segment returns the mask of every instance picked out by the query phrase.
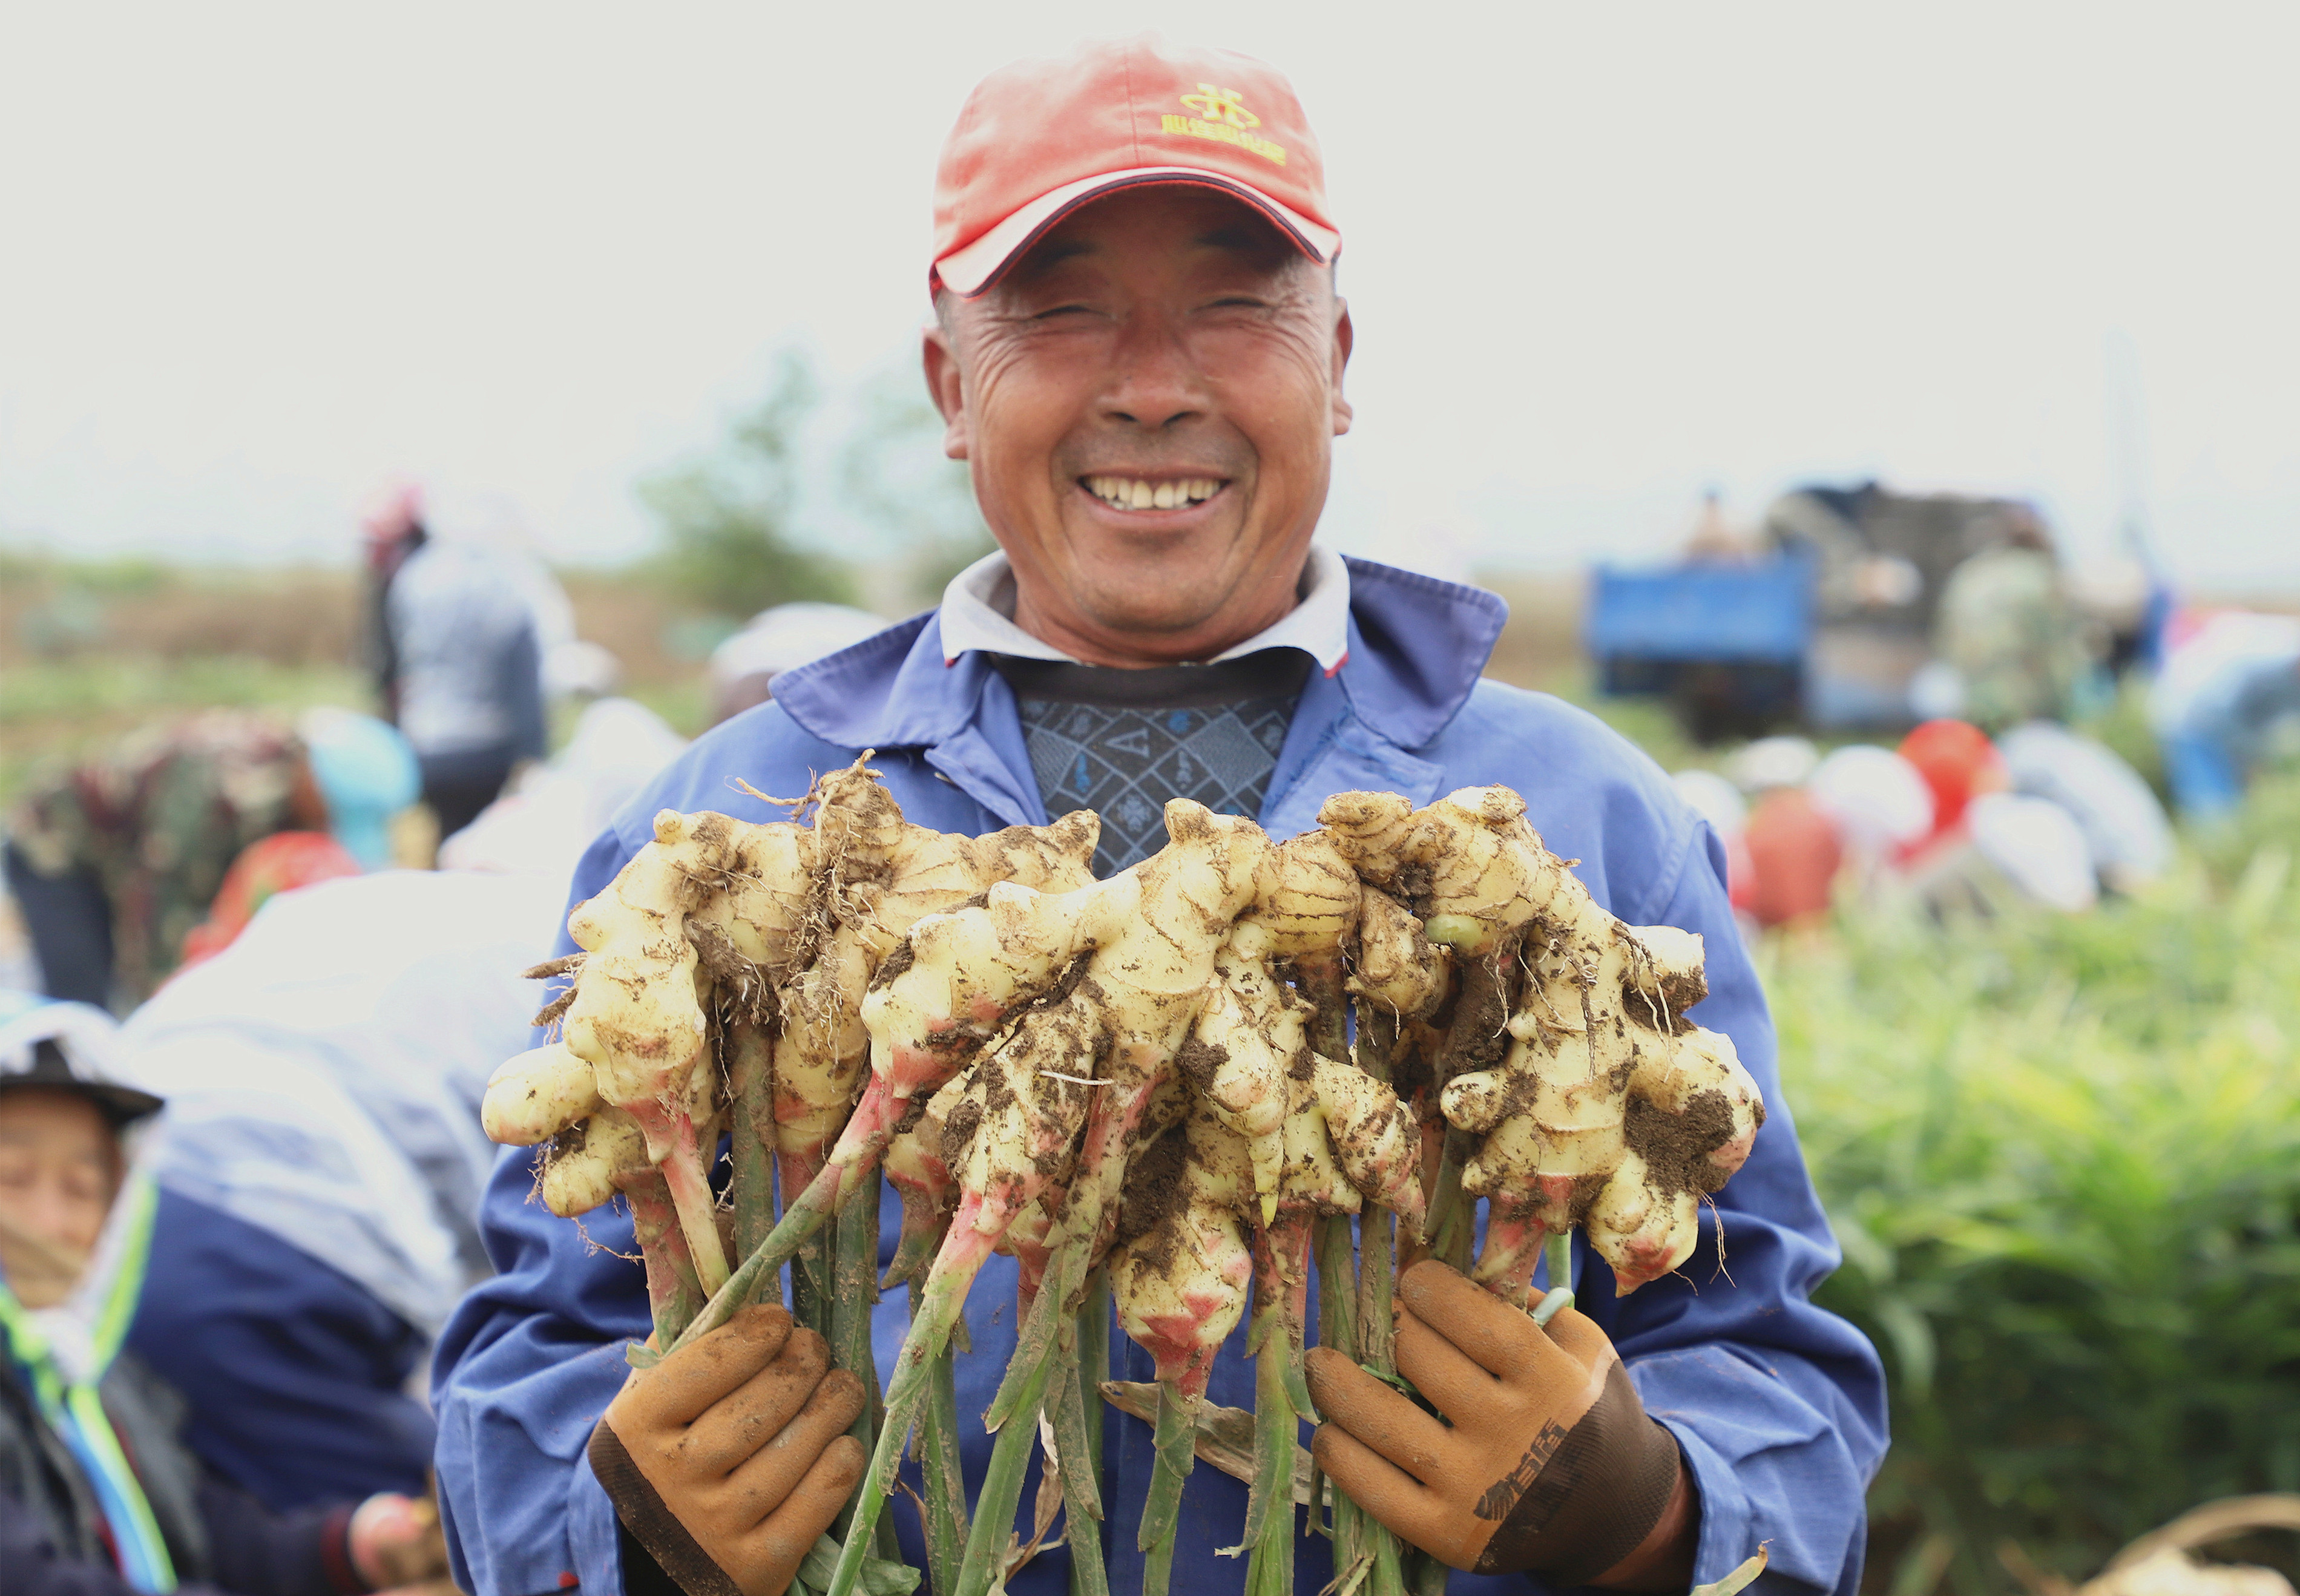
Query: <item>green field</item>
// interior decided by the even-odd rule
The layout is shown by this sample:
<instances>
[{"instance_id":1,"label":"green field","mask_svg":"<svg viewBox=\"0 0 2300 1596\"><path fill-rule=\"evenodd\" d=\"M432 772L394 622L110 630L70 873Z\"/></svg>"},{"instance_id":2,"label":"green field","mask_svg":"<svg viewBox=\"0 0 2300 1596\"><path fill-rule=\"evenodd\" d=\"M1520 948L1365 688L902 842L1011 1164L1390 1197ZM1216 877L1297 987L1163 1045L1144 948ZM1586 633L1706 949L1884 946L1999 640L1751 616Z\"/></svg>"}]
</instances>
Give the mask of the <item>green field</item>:
<instances>
[{"instance_id":1,"label":"green field","mask_svg":"<svg viewBox=\"0 0 2300 1596\"><path fill-rule=\"evenodd\" d=\"M1895 1446L1872 1496L1872 1588L1905 1596L1937 1584L1971 1593L2014 1588L2001 1555L2007 1542L2039 1567L2082 1578L2126 1542L2202 1500L2248 1492L2300 1490L2300 778L2263 783L2241 826L2195 839L2179 872L2145 894L2074 919L2046 914L1951 926L1843 911L1828 935L1769 943L1761 960L1779 1031L1785 1089L1847 1260L1821 1299L1861 1324L1883 1351L1892 1380ZM2291 1567L2289 1538L2247 1550Z\"/></svg>"}]
</instances>

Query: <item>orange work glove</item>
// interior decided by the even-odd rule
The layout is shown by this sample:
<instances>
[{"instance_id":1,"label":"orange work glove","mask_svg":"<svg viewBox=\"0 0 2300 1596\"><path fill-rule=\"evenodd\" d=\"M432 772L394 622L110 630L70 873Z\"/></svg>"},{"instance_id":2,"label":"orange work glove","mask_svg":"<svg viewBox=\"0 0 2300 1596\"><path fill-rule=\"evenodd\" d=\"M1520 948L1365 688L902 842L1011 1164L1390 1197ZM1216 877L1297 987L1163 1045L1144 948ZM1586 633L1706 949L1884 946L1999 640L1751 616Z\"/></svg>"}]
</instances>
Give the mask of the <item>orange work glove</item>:
<instances>
[{"instance_id":1,"label":"orange work glove","mask_svg":"<svg viewBox=\"0 0 2300 1596\"><path fill-rule=\"evenodd\" d=\"M859 1443L845 1433L862 1411L863 1386L852 1372L830 1368L828 1344L815 1331L796 1328L781 1306L753 1306L689 1346L629 1376L595 1430L588 1447L591 1466L631 1536L689 1596L782 1596L800 1563L854 1490L868 1462Z\"/></svg>"},{"instance_id":2,"label":"orange work glove","mask_svg":"<svg viewBox=\"0 0 2300 1596\"><path fill-rule=\"evenodd\" d=\"M1305 1365L1310 1393L1327 1420L1314 1434L1313 1453L1323 1469L1354 1500L1394 1533L1454 1568L1483 1574L1534 1570L1558 1587L1587 1584L1614 1570L1646 1542L1678 1493L1681 1466L1675 1439L1646 1415L1610 1342L1588 1318L1565 1309L1544 1326L1439 1262L1425 1259L1400 1276L1396 1352L1398 1369L1443 1416L1442 1420L1330 1349L1312 1350Z\"/></svg>"}]
</instances>

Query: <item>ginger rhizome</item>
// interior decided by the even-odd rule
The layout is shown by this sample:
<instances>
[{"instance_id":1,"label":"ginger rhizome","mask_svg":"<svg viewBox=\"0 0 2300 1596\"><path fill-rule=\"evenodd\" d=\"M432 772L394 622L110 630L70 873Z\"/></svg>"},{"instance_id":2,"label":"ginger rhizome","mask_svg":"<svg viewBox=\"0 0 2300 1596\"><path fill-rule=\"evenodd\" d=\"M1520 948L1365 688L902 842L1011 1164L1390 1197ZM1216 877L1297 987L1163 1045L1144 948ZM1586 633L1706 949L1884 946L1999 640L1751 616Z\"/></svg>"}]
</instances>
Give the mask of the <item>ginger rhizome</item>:
<instances>
[{"instance_id":1,"label":"ginger rhizome","mask_svg":"<svg viewBox=\"0 0 2300 1596\"><path fill-rule=\"evenodd\" d=\"M1371 882L1396 894L1464 966L1454 1028L1469 1030L1448 1052L1462 1068L1437 1085L1445 1121L1471 1142L1460 1168L1460 1191L1491 1204L1477 1278L1521 1300L1545 1234L1580 1226L1612 1269L1621 1295L1680 1266L1696 1246L1699 1202L1741 1167L1764 1116L1762 1098L1726 1037L1694 1026L1684 1014L1705 994L1700 937L1670 927L1629 927L1605 911L1526 822L1522 798L1503 787L1466 788L1417 811L1395 794L1346 794L1328 801L1320 817L1339 849Z\"/></svg>"},{"instance_id":2,"label":"ginger rhizome","mask_svg":"<svg viewBox=\"0 0 2300 1596\"><path fill-rule=\"evenodd\" d=\"M574 974L576 985L547 1011L561 1023L562 1041L512 1060L491 1080L482 1115L489 1135L517 1145L552 1142L544 1164L544 1188L556 1212L579 1214L628 1182L617 1176L632 1126L644 1143L645 1162L660 1174L674 1221L659 1234L677 1234L701 1291L716 1291L729 1275L706 1169L725 1108L705 1000L711 986L697 952L740 938L770 962L786 952L795 923L775 894L758 885L793 885L804 879L809 839L795 825L750 826L717 814L683 815L666 810L655 818L654 835L601 894L578 907L568 924L582 955L530 973Z\"/></svg>"},{"instance_id":3,"label":"ginger rhizome","mask_svg":"<svg viewBox=\"0 0 2300 1596\"><path fill-rule=\"evenodd\" d=\"M934 1093L906 1130L899 1181L912 1215L951 1209L943 1244L921 1287L911 1338L888 1392L888 1422L861 1518L872 1515L914 1395L910 1371L929 1367L985 1256L1000 1248L1021 1259L1025 1334L985 1421L999 1431L989 1485L974 1506L977 1528L1006 1523L1043 1393L1073 1389L1077 1311L1104 1312L1088 1287L1106 1268L1119 1324L1154 1352L1162 1371L1161 1470L1143 1532L1156 1582L1171 1562L1174 1506L1190 1459L1190 1409L1254 1284L1266 1384L1288 1394L1263 1417L1271 1432L1309 1409L1297 1367L1312 1222L1381 1200L1419 1219L1421 1195L1410 1118L1391 1093L1350 1063L1312 1049L1315 1007L1280 976L1314 961L1339 975L1342 948L1354 936L1362 890L1342 857L1317 835L1276 847L1255 827L1180 802L1168 806L1168 848L1112 880L1065 895L995 888L971 908L922 921L864 1002L877 1082L896 1101ZM1065 1474L1074 1554L1082 1560L1098 1506ZM962 1592L987 1581L994 1533L984 1529L958 1578ZM1290 1517L1263 1514L1255 1522L1290 1530ZM1269 1494L1290 1502L1291 1481L1279 1479Z\"/></svg>"},{"instance_id":4,"label":"ginger rhizome","mask_svg":"<svg viewBox=\"0 0 2300 1596\"><path fill-rule=\"evenodd\" d=\"M1007 1544L1025 1464L1043 1442L1049 1491L1059 1487L1079 1596L1103 1596L1095 1412L1112 1319L1156 1360L1155 1468L1141 1527L1146 1596L1162 1596L1214 1358L1244 1318L1256 1363L1255 1471L1242 1542L1253 1592L1291 1590L1297 1419L1314 1418L1299 1369L1309 1289L1317 1283L1321 1339L1388 1375L1393 1270L1425 1245L1467 1266L1476 1202L1488 1204L1476 1278L1522 1303L1544 1242L1580 1226L1625 1293L1682 1265L1696 1243L1699 1207L1747 1158L1764 1109L1729 1040L1686 1019L1705 992L1698 936L1616 920L1538 838L1506 788L1466 788L1421 809L1391 794L1338 794L1311 833L1276 844L1252 823L1171 802L1166 848L1107 881L1093 879L1094 816L967 839L912 826L862 761L816 784L797 819L764 825L665 812L650 844L570 922L582 953L534 972L575 980L546 1013L562 1033L498 1070L484 1110L491 1136L546 1148L538 1186L554 1211L574 1216L620 1195L631 1206L662 1344L691 1341L791 1270L794 1299L820 1315L839 1357L867 1366L879 1174L903 1198L904 1232L885 1279L912 1292L912 1327L888 1386L873 1454L829 1592L850 1591L915 1426L938 1595L982 1596L1029 1552ZM1021 1342L982 1422L996 1433L988 1479L971 1504L958 1482L951 1340L972 1281L994 1250L1019 1259ZM1408 1550L1338 1496L1331 1509L1338 1574L1371 1596L1404 1596ZM732 1233L744 1261L729 1272L707 1169L722 1130L732 1139Z\"/></svg>"},{"instance_id":5,"label":"ginger rhizome","mask_svg":"<svg viewBox=\"0 0 2300 1596\"><path fill-rule=\"evenodd\" d=\"M820 782L805 801L812 821L744 822L720 814L658 814L654 835L603 892L574 910L569 928L582 952L530 973L574 977L573 985L538 1018L560 1023L561 1040L512 1060L492 1079L482 1113L489 1135L514 1145L547 1143L538 1187L554 1211L572 1218L632 1187L631 1159L660 1174L674 1223L641 1235L642 1246L674 1236L700 1294L685 1302L674 1335L729 1277L705 1168L722 1129L734 1135L734 1164L757 1172L736 1182L737 1235L748 1246L771 1227L772 1191L761 1160L769 1151L781 1159L787 1191L806 1186L846 1126L861 1085L869 1043L856 1010L871 975L916 920L1009 880L1065 887L1087 883L1098 827L1088 814L969 839L911 825L862 761Z\"/></svg>"}]
</instances>

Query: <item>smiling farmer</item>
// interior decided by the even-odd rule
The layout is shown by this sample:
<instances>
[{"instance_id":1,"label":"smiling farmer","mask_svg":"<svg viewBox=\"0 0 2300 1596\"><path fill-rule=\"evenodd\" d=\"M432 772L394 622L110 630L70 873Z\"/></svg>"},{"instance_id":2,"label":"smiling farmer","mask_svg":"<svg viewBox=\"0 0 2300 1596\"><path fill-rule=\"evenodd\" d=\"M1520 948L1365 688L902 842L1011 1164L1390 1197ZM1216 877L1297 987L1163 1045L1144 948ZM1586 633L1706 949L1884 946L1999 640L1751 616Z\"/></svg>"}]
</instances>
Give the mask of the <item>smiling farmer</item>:
<instances>
[{"instance_id":1,"label":"smiling farmer","mask_svg":"<svg viewBox=\"0 0 2300 1596\"><path fill-rule=\"evenodd\" d=\"M1776 1106L1773 1032L1727 903L1721 846L1648 760L1596 720L1554 700L1479 679L1504 611L1493 594L1337 556L1316 544L1353 339L1315 143L1286 79L1252 59L1139 37L1005 68L975 89L940 162L925 376L1001 550L955 578L938 610L777 679L774 702L718 727L619 817L578 869L574 900L599 892L646 840L659 808L780 818L731 784L789 794L867 749L912 821L970 835L1085 806L1102 813L1104 874L1161 846L1164 801L1184 795L1291 836L1338 791L1392 790L1419 803L1471 783L1517 788L1540 833L1615 915L1704 935L1711 993L1694 1018L1725 1033ZM1583 1303L1542 1328L1434 1264L1404 1277L1398 1358L1446 1422L1346 1367L1312 1360L1322 1460L1394 1529L1458 1567L1456 1593L1586 1584L1656 1592L1717 1579L1766 1542L1769 1587L1851 1593L1862 1569L1864 1485L1885 1445L1882 1379L1871 1348L1807 1298L1838 1259L1782 1110L1720 1201L1732 1275L1716 1267L1716 1218L1704 1218L1701 1262L1617 1302L1603 1260L1582 1257ZM667 1588L774 1596L861 1474L860 1449L842 1438L860 1387L776 1310L756 1309L637 1378L623 1356L650 1320L628 1220L592 1215L589 1238L531 1201L532 1159L507 1154L488 1196L488 1241L504 1273L468 1298L441 1342L439 1478L461 1583L480 1596ZM1239 1537L1246 1487L1200 1468L1184 1497L1176 1590L1238 1591L1247 1563L1214 1553ZM1104 1489L1112 1590L1139 1585L1137 1521L1154 1462L1151 1427L1108 1410ZM960 1408L981 1413L1015 1344L1012 1260L995 1259L971 1300ZM1213 1371L1213 1401L1253 1405L1241 1327ZM1052 1550L1012 1577L1017 1595L1066 1590L1066 1550ZM1302 1543L1297 1588L1316 1592L1331 1576L1327 1542ZM881 1360L901 1342L905 1308L893 1293L877 1312ZM1121 1378L1151 1379L1148 1355L1114 1337ZM974 1433L962 1448L971 1491L979 1485L991 1439ZM925 1565L915 1516L896 1509L908 1561Z\"/></svg>"}]
</instances>

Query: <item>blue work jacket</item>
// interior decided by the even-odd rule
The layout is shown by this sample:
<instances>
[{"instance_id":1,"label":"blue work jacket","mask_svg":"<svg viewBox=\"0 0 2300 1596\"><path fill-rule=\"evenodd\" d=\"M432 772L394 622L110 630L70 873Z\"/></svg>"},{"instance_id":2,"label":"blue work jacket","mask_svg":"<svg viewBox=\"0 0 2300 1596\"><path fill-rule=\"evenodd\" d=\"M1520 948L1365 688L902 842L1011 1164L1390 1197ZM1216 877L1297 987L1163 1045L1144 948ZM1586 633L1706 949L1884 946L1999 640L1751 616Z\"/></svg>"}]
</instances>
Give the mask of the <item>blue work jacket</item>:
<instances>
[{"instance_id":1,"label":"blue work jacket","mask_svg":"<svg viewBox=\"0 0 2300 1596\"><path fill-rule=\"evenodd\" d=\"M1420 804L1462 786L1504 783L1524 794L1533 824L1609 910L1631 924L1669 923L1704 935L1710 993L1694 1018L1730 1035L1770 1106L1750 1160L1703 1219L1701 1246L1686 1269L1617 1301L1606 1265L1575 1242L1580 1303L1616 1344L1649 1412L1674 1434L1699 1488L1702 1520L1696 1580L1713 1581L1768 1543L1766 1587L1853 1593L1862 1568L1865 1488L1886 1447L1886 1398L1877 1354L1857 1330L1808 1301L1840 1257L1807 1175L1776 1070L1774 1031L1726 900L1721 848L1647 758L1599 721L1554 698L1479 679L1506 611L1492 594L1354 561L1349 653L1340 669L1305 686L1257 819L1279 839L1309 829L1327 796L1353 789L1396 791ZM649 1331L648 1309L628 1218L599 1209L579 1229L534 1202L532 1155L508 1150L486 1199L482 1231L500 1275L471 1293L447 1326L436 1354L439 1488L458 1584L479 1596L523 1596L578 1587L601 1596L621 1590L613 1511L585 1461L589 1431L628 1374L623 1348ZM1046 820L1010 688L980 653L946 662L932 612L777 679L775 700L708 733L612 824L579 865L571 902L595 894L648 839L658 810L715 810L753 821L782 817L738 787L788 795L868 748L910 820L968 835ZM1246 1560L1216 1553L1240 1540L1246 1487L1204 1466L1188 1480L1173 1586L1203 1596L1241 1590ZM1149 1426L1107 1409L1103 1534L1113 1592L1139 1588L1137 1525L1154 1459ZM981 1412L1015 1343L1014 1265L995 1257L975 1282L966 1314L972 1351L957 1362L961 1414ZM1241 1326L1221 1352L1209 1392L1214 1401L1251 1409L1254 1381ZM1012 1581L1015 1596L1056 1596L1067 1589L1066 1551L1044 1552ZM904 1293L894 1290L877 1309L876 1351L884 1380L905 1332ZM1331 1578L1329 1542L1301 1540L1296 1589L1314 1593ZM1522 1595L1538 1579L1454 1575L1453 1592ZM1114 1377L1151 1380L1151 1359L1121 1335L1112 1337ZM926 1566L916 1515L902 1497L890 1508L912 1566ZM979 1484L991 1441L977 1431L962 1446L971 1488ZM885 1235L890 1255L899 1209L888 1195ZM1718 1218L1729 1245L1730 1276L1719 1266Z\"/></svg>"}]
</instances>

